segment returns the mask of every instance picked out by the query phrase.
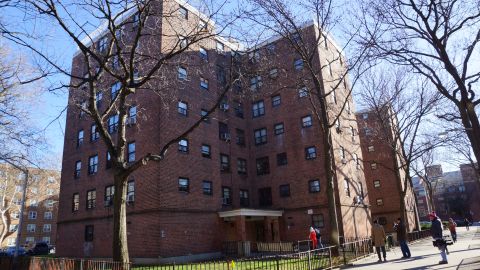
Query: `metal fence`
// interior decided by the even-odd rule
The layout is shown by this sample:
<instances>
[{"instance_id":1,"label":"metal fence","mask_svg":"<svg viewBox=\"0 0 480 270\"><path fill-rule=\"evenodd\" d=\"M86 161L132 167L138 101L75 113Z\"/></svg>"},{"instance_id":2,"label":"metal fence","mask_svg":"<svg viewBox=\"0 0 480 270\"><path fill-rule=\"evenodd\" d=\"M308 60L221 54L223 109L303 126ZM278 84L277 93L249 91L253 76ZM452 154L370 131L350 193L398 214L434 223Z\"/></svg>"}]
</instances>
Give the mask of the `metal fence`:
<instances>
[{"instance_id":1,"label":"metal fence","mask_svg":"<svg viewBox=\"0 0 480 270\"><path fill-rule=\"evenodd\" d=\"M296 251L286 254L282 254L287 247L289 250L292 243L280 243L276 245L273 244L262 248L270 250L280 249L280 253L274 255L256 254L256 256L247 257L239 259L230 259L226 258L222 260L197 263L177 264L168 264L152 266L136 266L130 264L126 265L118 262L108 261L76 259L38 257L19 257L16 262L10 257L0 257L0 269L3 270L246 270L261 269L284 270L298 270L331 269L338 266L347 265L351 262L360 258L366 257L374 252L371 239L361 239L343 243L339 246L329 246L318 249L303 251L300 250L301 243L295 243L292 248ZM416 240L431 236L429 231L408 233L409 240Z\"/></svg>"}]
</instances>

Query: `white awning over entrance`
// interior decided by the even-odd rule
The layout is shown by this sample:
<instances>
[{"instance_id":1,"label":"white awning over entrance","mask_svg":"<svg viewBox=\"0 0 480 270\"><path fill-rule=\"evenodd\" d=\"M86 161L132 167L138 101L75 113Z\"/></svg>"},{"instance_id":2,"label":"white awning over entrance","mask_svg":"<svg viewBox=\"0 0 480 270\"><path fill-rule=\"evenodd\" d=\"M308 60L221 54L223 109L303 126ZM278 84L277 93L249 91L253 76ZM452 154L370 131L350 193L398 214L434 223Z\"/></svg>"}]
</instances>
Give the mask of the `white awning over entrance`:
<instances>
[{"instance_id":1,"label":"white awning over entrance","mask_svg":"<svg viewBox=\"0 0 480 270\"><path fill-rule=\"evenodd\" d=\"M241 208L243 209L239 209L228 211L218 212L220 218L225 218L240 216L263 217L279 217L283 215L283 211L281 210L267 210L249 209Z\"/></svg>"}]
</instances>

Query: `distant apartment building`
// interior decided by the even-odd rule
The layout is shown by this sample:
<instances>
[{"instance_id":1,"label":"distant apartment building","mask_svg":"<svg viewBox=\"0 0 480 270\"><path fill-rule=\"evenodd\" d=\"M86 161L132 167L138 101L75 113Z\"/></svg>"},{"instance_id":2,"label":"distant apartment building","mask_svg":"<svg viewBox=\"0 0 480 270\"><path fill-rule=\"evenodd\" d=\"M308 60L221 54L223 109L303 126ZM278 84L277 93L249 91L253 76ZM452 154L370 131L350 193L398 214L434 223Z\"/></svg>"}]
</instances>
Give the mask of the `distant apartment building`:
<instances>
[{"instance_id":1,"label":"distant apartment building","mask_svg":"<svg viewBox=\"0 0 480 270\"><path fill-rule=\"evenodd\" d=\"M430 183L433 195L433 208L430 204L430 200L427 199L428 195L428 191L427 184L416 176L415 181L417 184L415 188L419 207L419 215L421 220L428 220L428 211L435 210L437 214L441 219L446 220L452 218L457 220L467 218L473 221L479 219L479 206L477 196L480 190L476 174L471 164L462 164L459 171L445 172L442 171L441 165L435 165L427 168L427 178ZM427 204L422 203L426 200Z\"/></svg>"},{"instance_id":2,"label":"distant apartment building","mask_svg":"<svg viewBox=\"0 0 480 270\"><path fill-rule=\"evenodd\" d=\"M408 231L413 231L416 227L416 204L412 186L407 186L406 197L401 199L401 191L405 186L404 180L406 172L401 170L397 173L395 168L399 166L401 157L394 151L390 143L394 140L392 126L392 124L382 125L380 119L391 119L387 117L380 118L375 112L369 111L361 111L356 114L359 130L359 134L362 150L364 160L363 160L368 193L371 205L372 219L378 219L380 224L384 225L386 232L392 232L394 223L398 218L403 216L400 210L401 200L404 200L407 219L405 221ZM385 128L389 130L382 130Z\"/></svg>"},{"instance_id":3,"label":"distant apartment building","mask_svg":"<svg viewBox=\"0 0 480 270\"><path fill-rule=\"evenodd\" d=\"M7 230L6 235L1 243L0 247L15 246L18 232L21 228L21 233L20 246L31 247L38 242L45 242L51 245L55 245L56 235L56 227L58 207L58 199L60 183L60 172L52 170L43 170L35 168L28 168L29 173L28 178L23 216L23 226L19 229L19 219L21 214L22 196L24 191L25 173L9 165L4 164L0 164L0 197L5 203L2 210L6 209L5 215L7 224L0 223L0 231Z\"/></svg>"},{"instance_id":4,"label":"distant apartment building","mask_svg":"<svg viewBox=\"0 0 480 270\"><path fill-rule=\"evenodd\" d=\"M239 46L215 35L192 46L178 63L165 71L172 85L164 91L180 90L167 108L162 97L150 91L137 90L132 103L137 113L127 130L129 159L159 151L162 143L189 127L212 105L212 99L225 83L225 70L232 57L240 57L241 68L256 70L259 66L268 67L268 74L260 73L228 93L217 111L176 146L171 148L162 162L150 164L133 175L128 183L127 229L130 256L136 258L153 258L179 256L191 254L215 254L221 251L223 243L240 241L261 242L297 241L307 239L309 226L321 228L324 241L328 241L330 226L322 138L323 134L311 108L306 85L300 84L302 77L308 75L287 41L280 38L272 38L259 47L243 52L234 52ZM77 102L83 102L79 89L70 89L67 117L59 211L57 253L61 256L85 257L111 257L113 178L106 147L96 134L93 122L78 109ZM346 239L366 237L370 234L370 213L356 121L353 116L354 104L347 92L349 84L344 80L340 89L329 97L328 105L331 112L340 112L342 100L348 97L348 104L332 131L335 158L337 218L341 237ZM321 67L330 58L341 56L333 41L325 36L325 45L318 47L317 70L325 80L325 87L330 89L329 78L337 76L339 70L345 70L344 61L333 63L326 73ZM171 0L162 2L163 8L174 10L177 25L198 22L199 12L188 4ZM114 94L116 81L112 78L106 78L102 102L109 103ZM314 40L321 34L314 23L301 28L301 34L305 39ZM73 70L80 78L83 73L83 56L77 54L73 60ZM133 12L124 28L126 36L134 25L135 17ZM110 35L99 30L100 35L94 40L95 46ZM154 31L171 31L167 23ZM165 40L157 40L162 48ZM112 127L111 134L115 137L116 130ZM158 85L163 85L162 79L157 79Z\"/></svg>"}]
</instances>

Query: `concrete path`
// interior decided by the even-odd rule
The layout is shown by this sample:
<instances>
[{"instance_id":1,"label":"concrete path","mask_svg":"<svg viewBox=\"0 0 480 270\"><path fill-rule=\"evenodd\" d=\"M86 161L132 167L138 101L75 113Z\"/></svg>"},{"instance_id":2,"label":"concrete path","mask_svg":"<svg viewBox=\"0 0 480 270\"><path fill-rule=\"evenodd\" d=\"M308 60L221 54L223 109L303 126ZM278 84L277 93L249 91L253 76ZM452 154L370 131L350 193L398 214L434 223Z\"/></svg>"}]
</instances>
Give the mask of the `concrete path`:
<instances>
[{"instance_id":1,"label":"concrete path","mask_svg":"<svg viewBox=\"0 0 480 270\"><path fill-rule=\"evenodd\" d=\"M452 269L465 270L480 269L480 227L470 227L469 232L463 227L457 229L457 242L453 245L448 246L449 253L448 258L448 264L440 265L438 263L441 258L437 248L433 247L431 238L409 244L412 257L408 259L401 259L402 253L398 247L387 252L387 262L377 262L378 258L376 254L361 260L354 262L352 266L345 268L352 269L366 269L370 270L379 269L383 270L400 269ZM443 233L449 235L448 230Z\"/></svg>"}]
</instances>

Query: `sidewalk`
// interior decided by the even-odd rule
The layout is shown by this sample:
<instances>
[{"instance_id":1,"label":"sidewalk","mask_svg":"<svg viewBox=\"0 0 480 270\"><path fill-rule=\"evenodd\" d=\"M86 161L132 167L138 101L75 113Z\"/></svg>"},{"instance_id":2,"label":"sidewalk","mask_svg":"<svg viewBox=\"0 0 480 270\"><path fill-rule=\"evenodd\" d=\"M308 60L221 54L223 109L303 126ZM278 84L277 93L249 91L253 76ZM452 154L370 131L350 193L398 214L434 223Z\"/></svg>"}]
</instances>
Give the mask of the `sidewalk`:
<instances>
[{"instance_id":1,"label":"sidewalk","mask_svg":"<svg viewBox=\"0 0 480 270\"><path fill-rule=\"evenodd\" d=\"M379 269L383 270L400 269L456 269L467 270L480 269L480 227L470 227L469 232L463 227L457 229L457 242L453 245L448 246L449 253L448 260L449 263L444 265L438 265L440 258L439 252L437 248L433 247L431 238L409 244L412 257L408 259L401 259L402 253L398 247L388 252L387 253L387 262L377 263L378 258L377 255L371 256L353 263L353 266L347 267L349 269ZM449 234L447 229L443 234Z\"/></svg>"}]
</instances>

